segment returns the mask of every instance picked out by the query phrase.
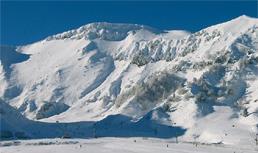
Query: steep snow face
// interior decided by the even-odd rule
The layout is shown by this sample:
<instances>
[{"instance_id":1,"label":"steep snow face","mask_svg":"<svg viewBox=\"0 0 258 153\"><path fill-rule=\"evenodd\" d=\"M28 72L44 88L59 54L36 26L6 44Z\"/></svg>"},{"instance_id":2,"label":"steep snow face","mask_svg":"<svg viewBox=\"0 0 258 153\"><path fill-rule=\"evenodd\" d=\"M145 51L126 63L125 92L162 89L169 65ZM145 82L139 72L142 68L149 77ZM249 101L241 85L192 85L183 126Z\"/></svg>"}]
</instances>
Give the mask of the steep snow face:
<instances>
[{"instance_id":1,"label":"steep snow face","mask_svg":"<svg viewBox=\"0 0 258 153\"><path fill-rule=\"evenodd\" d=\"M0 91L0 96L3 97L4 93L5 89L6 91L7 85L7 81L5 79L3 67L1 62L0 71L0 85L1 83Z\"/></svg>"},{"instance_id":2,"label":"steep snow face","mask_svg":"<svg viewBox=\"0 0 258 153\"><path fill-rule=\"evenodd\" d=\"M120 75L130 67L131 59L136 52L135 44L140 41L148 41L157 37L161 37L162 33L158 34L151 28L145 26L103 23L94 23L82 27L74 31L74 30L53 36L52 37L30 45L17 47L17 51L31 56L29 59L21 63L12 66L14 87L10 92L17 90L17 94L12 97L9 101L10 104L16 107L29 118L34 118L39 119L49 117L66 111L70 106L84 98L81 102L89 101L86 97L92 94L95 89L99 88L101 84L105 84L105 92L112 92L107 97L112 96L112 100L116 99L120 91L118 90L122 82L122 76L115 78ZM100 34L93 38L88 38L88 34L94 32ZM119 54L123 54L123 61L118 61ZM106 98L104 103L108 103L110 98ZM68 38L68 33L73 33ZM109 39L108 36L117 38ZM98 33L103 30L107 32ZM6 99L9 98L5 96L2 98ZM78 37L82 35L86 37ZM122 62L122 66L118 65ZM100 91L95 94L98 95ZM105 97L106 95L101 95Z\"/></svg>"},{"instance_id":3,"label":"steep snow face","mask_svg":"<svg viewBox=\"0 0 258 153\"><path fill-rule=\"evenodd\" d=\"M1 83L0 92L0 96L8 99L12 99L14 96L19 94L19 88L14 84L16 84L16 80L11 77L12 71L13 70L11 66L14 64L16 64L24 61L29 59L29 55L23 54L16 52L16 47L10 46L0 46L0 64L1 62L0 69L0 85Z\"/></svg>"},{"instance_id":4,"label":"steep snow face","mask_svg":"<svg viewBox=\"0 0 258 153\"><path fill-rule=\"evenodd\" d=\"M135 121L140 121L145 119L171 126L178 126L187 130L181 139L192 141L196 139L203 142L224 143L238 143L251 142L254 137L249 137L248 132L253 136L257 132L258 118L257 76L258 66L258 19L242 16L230 21L209 27L192 34L185 31L159 31L146 26L127 24L95 23L84 26L78 29L51 36L44 40L25 46L21 46L13 50L17 59L24 58L15 62L7 62L1 58L0 77L0 97L30 119L40 119L45 122L52 122L61 121L65 122L86 121L99 121L111 115L118 114L128 116ZM242 132L241 141L236 141L236 136L231 136L238 132ZM226 125L222 128L217 128L221 125ZM222 121L214 122L217 118ZM8 51L4 47L0 50ZM207 124L213 125L207 128Z\"/></svg>"}]
</instances>

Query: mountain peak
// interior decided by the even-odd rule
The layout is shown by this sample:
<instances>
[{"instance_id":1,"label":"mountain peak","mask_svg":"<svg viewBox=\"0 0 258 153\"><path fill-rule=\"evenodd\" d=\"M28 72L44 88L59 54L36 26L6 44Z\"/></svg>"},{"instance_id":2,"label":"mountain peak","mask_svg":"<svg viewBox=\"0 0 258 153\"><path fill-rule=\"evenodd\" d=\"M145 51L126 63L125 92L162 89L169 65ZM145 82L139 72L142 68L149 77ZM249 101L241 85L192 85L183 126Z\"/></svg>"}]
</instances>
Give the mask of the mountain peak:
<instances>
[{"instance_id":1,"label":"mountain peak","mask_svg":"<svg viewBox=\"0 0 258 153\"><path fill-rule=\"evenodd\" d=\"M246 15L242 15L229 21L230 23L230 21L235 23L239 23L250 22L255 23L256 22L257 24L257 18L254 18Z\"/></svg>"},{"instance_id":2,"label":"mountain peak","mask_svg":"<svg viewBox=\"0 0 258 153\"><path fill-rule=\"evenodd\" d=\"M258 25L258 20L257 18L253 18L245 15L242 15L238 17L233 19L226 22L211 26L206 28L206 30L211 31L217 30L222 31L224 32L222 33L229 33L236 36L240 35L251 28L257 27Z\"/></svg>"},{"instance_id":3,"label":"mountain peak","mask_svg":"<svg viewBox=\"0 0 258 153\"><path fill-rule=\"evenodd\" d=\"M87 39L92 40L98 38L105 40L116 41L122 40L123 39L127 36L129 31L135 31L143 29L149 31L153 33L161 33L161 31L154 28L148 26L135 24L119 23L98 22L93 22L80 27L77 29L72 30L48 37L47 40L58 39L64 39L69 38L76 39L80 39L84 37Z\"/></svg>"},{"instance_id":4,"label":"mountain peak","mask_svg":"<svg viewBox=\"0 0 258 153\"><path fill-rule=\"evenodd\" d=\"M243 15L240 16L235 19L254 19L252 17L248 16L243 14Z\"/></svg>"}]
</instances>

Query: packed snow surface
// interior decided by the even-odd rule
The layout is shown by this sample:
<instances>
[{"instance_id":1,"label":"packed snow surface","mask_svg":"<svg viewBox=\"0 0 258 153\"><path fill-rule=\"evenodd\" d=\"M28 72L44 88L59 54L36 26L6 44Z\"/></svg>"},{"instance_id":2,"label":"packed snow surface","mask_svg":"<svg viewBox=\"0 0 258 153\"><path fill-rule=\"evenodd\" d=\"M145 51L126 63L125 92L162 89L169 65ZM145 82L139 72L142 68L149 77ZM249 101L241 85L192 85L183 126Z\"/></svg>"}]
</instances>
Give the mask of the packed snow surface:
<instances>
[{"instance_id":1,"label":"packed snow surface","mask_svg":"<svg viewBox=\"0 0 258 153\"><path fill-rule=\"evenodd\" d=\"M153 139L131 138L124 139L120 138L102 138L98 139L47 139L15 141L8 141L0 142L0 152L7 153L12 153L16 152L25 153L49 153L47 152L56 153L92 153L169 153L173 152L180 153L234 153L255 153L258 151L258 147L251 148L245 147L240 147L225 145L208 144L176 143L173 141L164 140L160 139Z\"/></svg>"}]
</instances>

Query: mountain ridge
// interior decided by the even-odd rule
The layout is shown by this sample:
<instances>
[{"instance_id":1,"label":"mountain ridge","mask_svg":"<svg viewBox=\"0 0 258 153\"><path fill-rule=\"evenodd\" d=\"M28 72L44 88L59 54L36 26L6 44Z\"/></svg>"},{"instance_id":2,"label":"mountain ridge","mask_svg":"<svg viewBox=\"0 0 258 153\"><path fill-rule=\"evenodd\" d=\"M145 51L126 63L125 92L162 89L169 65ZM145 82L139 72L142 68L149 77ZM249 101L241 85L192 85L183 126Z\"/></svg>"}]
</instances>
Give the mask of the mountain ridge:
<instances>
[{"instance_id":1,"label":"mountain ridge","mask_svg":"<svg viewBox=\"0 0 258 153\"><path fill-rule=\"evenodd\" d=\"M216 143L222 141L226 143L243 144L251 142L253 138L247 133L257 133L258 90L257 92L258 82L257 78L258 72L258 19L242 16L227 22L209 27L194 33L190 33L183 31L163 31L159 33L153 32L146 27L133 24L127 26L123 24L93 23L74 30L55 35L41 41L28 45L18 47L15 51L30 56L25 60L8 66L10 70L10 78L5 77L5 69L0 69L1 99L12 106L29 119L45 122L63 122L100 121L112 115L125 115L136 121L143 119L148 123L154 121L162 125L177 126L187 131L180 138L191 141L198 135L198 141ZM236 133L242 130L241 140L238 141ZM218 128L220 124L225 125L223 129ZM1 59L1 68L5 65ZM205 123L213 125L209 127ZM238 126L232 129L232 125ZM224 133L230 133L226 137ZM218 121L213 124L213 120Z\"/></svg>"}]
</instances>

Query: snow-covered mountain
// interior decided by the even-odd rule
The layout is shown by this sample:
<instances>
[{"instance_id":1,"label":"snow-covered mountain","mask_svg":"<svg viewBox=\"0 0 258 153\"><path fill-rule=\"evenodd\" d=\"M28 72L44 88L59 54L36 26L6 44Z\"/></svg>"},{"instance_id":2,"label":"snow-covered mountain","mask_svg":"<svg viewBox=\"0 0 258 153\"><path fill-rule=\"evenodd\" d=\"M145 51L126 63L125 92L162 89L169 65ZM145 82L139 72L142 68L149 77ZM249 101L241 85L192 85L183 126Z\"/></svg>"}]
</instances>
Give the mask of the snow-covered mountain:
<instances>
[{"instance_id":1,"label":"snow-covered mountain","mask_svg":"<svg viewBox=\"0 0 258 153\"><path fill-rule=\"evenodd\" d=\"M54 127L51 123L40 123L43 122L80 122L89 121L106 125L98 127L114 127L115 130L109 133L102 130L102 135L115 136L127 136L115 132L122 121L128 123L125 130L139 129L140 133L146 131L154 131L154 135L147 132L150 136L161 135L172 136L164 126L179 128L180 133L175 134L183 141L197 141L209 143L245 144L254 143L255 136L258 131L258 19L245 16L241 16L230 21L209 27L194 33L179 30L173 31L163 31L146 26L131 24L94 23L86 25L74 30L51 36L41 41L24 46L13 47L1 45L0 85L1 110L10 105L14 108L17 114L21 113L28 118L30 123L29 128L35 124L32 120L40 120L39 124L45 127L49 124ZM7 120L8 116L1 115L1 120ZM19 121L15 121L18 127ZM165 133L159 132L165 129Z\"/></svg>"}]
</instances>

